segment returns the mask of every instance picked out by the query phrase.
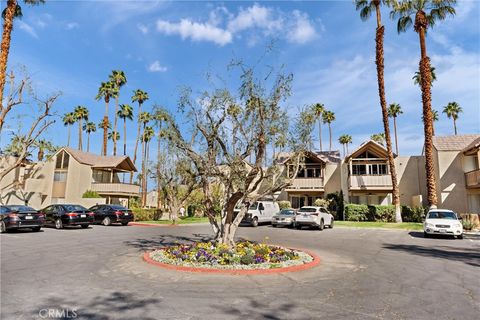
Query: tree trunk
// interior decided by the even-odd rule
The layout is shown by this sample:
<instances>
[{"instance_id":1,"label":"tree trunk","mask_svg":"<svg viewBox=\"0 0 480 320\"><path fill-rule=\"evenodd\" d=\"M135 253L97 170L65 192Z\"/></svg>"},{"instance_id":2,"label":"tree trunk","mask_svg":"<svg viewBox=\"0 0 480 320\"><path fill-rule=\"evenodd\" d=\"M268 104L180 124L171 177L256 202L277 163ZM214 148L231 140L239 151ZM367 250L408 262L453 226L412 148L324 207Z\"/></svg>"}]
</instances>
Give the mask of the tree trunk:
<instances>
[{"instance_id":1,"label":"tree trunk","mask_svg":"<svg viewBox=\"0 0 480 320\"><path fill-rule=\"evenodd\" d=\"M69 148L70 144L70 136L71 126L69 123L68 128L68 132L67 145Z\"/></svg>"},{"instance_id":2,"label":"tree trunk","mask_svg":"<svg viewBox=\"0 0 480 320\"><path fill-rule=\"evenodd\" d=\"M126 154L126 118L124 118L124 138L123 153L124 157Z\"/></svg>"},{"instance_id":3,"label":"tree trunk","mask_svg":"<svg viewBox=\"0 0 480 320\"><path fill-rule=\"evenodd\" d=\"M328 125L329 129L329 139L330 137L329 146L329 151L332 151L332 133L331 128L331 124L329 121Z\"/></svg>"},{"instance_id":4,"label":"tree trunk","mask_svg":"<svg viewBox=\"0 0 480 320\"><path fill-rule=\"evenodd\" d=\"M159 126L159 131L157 137L157 164L156 168L157 195L157 209L160 209L161 203L161 160L160 162L161 154L161 139L160 135L161 127L161 122Z\"/></svg>"},{"instance_id":5,"label":"tree trunk","mask_svg":"<svg viewBox=\"0 0 480 320\"><path fill-rule=\"evenodd\" d=\"M397 176L393 154L391 141L386 98L385 98L384 75L384 49L383 45L384 29L380 22L377 26L376 35L376 60L377 70L378 88L383 122L385 135L385 141L387 149L389 167L392 183L392 196L393 204L395 207L395 221L398 223L402 222L399 193L397 181ZM380 14L380 10L379 6L376 6L377 16Z\"/></svg>"},{"instance_id":6,"label":"tree trunk","mask_svg":"<svg viewBox=\"0 0 480 320\"><path fill-rule=\"evenodd\" d=\"M104 116L103 123L103 131L104 129L103 136L103 148L102 152L105 157L107 154L108 133L108 117L106 116Z\"/></svg>"},{"instance_id":7,"label":"tree trunk","mask_svg":"<svg viewBox=\"0 0 480 320\"><path fill-rule=\"evenodd\" d=\"M141 151L142 156L141 167L142 167L141 170L142 174L140 183L142 191L141 196L141 204L143 208L145 205L144 198L145 188L144 190L145 171L145 143L143 138L142 136ZM145 132L145 124L144 126L143 135Z\"/></svg>"},{"instance_id":8,"label":"tree trunk","mask_svg":"<svg viewBox=\"0 0 480 320\"><path fill-rule=\"evenodd\" d=\"M87 135L87 152L89 152L90 138L90 132L88 132Z\"/></svg>"},{"instance_id":9,"label":"tree trunk","mask_svg":"<svg viewBox=\"0 0 480 320\"><path fill-rule=\"evenodd\" d=\"M82 121L80 118L79 123L79 129L78 134L79 132L78 148L81 152L83 148L82 137Z\"/></svg>"},{"instance_id":10,"label":"tree trunk","mask_svg":"<svg viewBox=\"0 0 480 320\"><path fill-rule=\"evenodd\" d=\"M453 118L454 128L454 134L457 135L457 133L456 120L457 119Z\"/></svg>"},{"instance_id":11,"label":"tree trunk","mask_svg":"<svg viewBox=\"0 0 480 320\"><path fill-rule=\"evenodd\" d=\"M319 141L320 151L323 151L322 140L321 122L320 118L318 122L319 126Z\"/></svg>"},{"instance_id":12,"label":"tree trunk","mask_svg":"<svg viewBox=\"0 0 480 320\"><path fill-rule=\"evenodd\" d=\"M395 139L396 153L398 157L399 154L398 141L397 132L396 117L393 117L394 123L394 127Z\"/></svg>"},{"instance_id":13,"label":"tree trunk","mask_svg":"<svg viewBox=\"0 0 480 320\"><path fill-rule=\"evenodd\" d=\"M117 128L117 124L118 114L117 116L118 110L118 105L119 99L118 95L119 95L117 92L116 100L116 104L114 116L114 127L113 144L113 155L116 156L117 149L116 136Z\"/></svg>"},{"instance_id":14,"label":"tree trunk","mask_svg":"<svg viewBox=\"0 0 480 320\"><path fill-rule=\"evenodd\" d=\"M38 153L37 157L39 162L43 161L44 155L44 150L41 148L40 147Z\"/></svg>"},{"instance_id":15,"label":"tree trunk","mask_svg":"<svg viewBox=\"0 0 480 320\"><path fill-rule=\"evenodd\" d=\"M5 12L5 16L4 20L2 37L0 51L0 111L3 111L3 94L5 86L6 79L7 65L10 46L11 38L11 34L13 27L13 21L16 9L17 4L17 0L7 0L7 6ZM5 120L3 116L0 119L0 132L1 132Z\"/></svg>"},{"instance_id":16,"label":"tree trunk","mask_svg":"<svg viewBox=\"0 0 480 320\"><path fill-rule=\"evenodd\" d=\"M139 103L138 114L137 119L138 123L137 136L135 143L135 145L133 157L133 164L136 165L137 154L138 144L140 138L141 124L138 117L139 117L141 113L141 109L142 105L143 104ZM130 175L130 185L133 181L133 171Z\"/></svg>"},{"instance_id":17,"label":"tree trunk","mask_svg":"<svg viewBox=\"0 0 480 320\"><path fill-rule=\"evenodd\" d=\"M428 203L431 208L436 208L437 204L436 181L434 168L433 145L433 116L431 106L431 92L430 90L431 84L430 61L426 53L425 32L425 28L420 28L418 32L419 33L421 52L420 68L422 96L423 110L425 143L424 141L425 155L425 162L427 186L427 193Z\"/></svg>"}]
</instances>

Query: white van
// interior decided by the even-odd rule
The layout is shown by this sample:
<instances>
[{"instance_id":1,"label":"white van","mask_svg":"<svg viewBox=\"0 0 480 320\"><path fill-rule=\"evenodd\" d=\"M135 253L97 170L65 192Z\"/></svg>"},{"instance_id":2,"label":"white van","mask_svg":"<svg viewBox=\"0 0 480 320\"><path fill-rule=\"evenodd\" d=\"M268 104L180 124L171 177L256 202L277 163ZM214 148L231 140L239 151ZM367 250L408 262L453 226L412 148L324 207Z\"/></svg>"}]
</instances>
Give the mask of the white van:
<instances>
[{"instance_id":1,"label":"white van","mask_svg":"<svg viewBox=\"0 0 480 320\"><path fill-rule=\"evenodd\" d=\"M259 223L271 223L272 217L280 211L278 204L276 202L265 200L266 201L261 200L256 202L251 205L241 222L243 224L249 224L254 227L257 227ZM234 211L237 213L240 211L236 210Z\"/></svg>"}]
</instances>

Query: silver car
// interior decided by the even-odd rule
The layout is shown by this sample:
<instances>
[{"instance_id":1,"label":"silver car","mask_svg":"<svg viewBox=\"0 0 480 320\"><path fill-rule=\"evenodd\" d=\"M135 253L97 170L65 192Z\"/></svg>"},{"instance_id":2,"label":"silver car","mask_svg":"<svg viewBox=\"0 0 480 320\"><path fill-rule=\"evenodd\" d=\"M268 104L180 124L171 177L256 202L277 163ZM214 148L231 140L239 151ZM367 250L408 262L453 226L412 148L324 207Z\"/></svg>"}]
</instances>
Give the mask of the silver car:
<instances>
[{"instance_id":1,"label":"silver car","mask_svg":"<svg viewBox=\"0 0 480 320\"><path fill-rule=\"evenodd\" d=\"M284 226L293 227L295 223L296 211L293 209L282 209L281 211L272 217L272 222L271 220L272 227L280 226Z\"/></svg>"}]
</instances>

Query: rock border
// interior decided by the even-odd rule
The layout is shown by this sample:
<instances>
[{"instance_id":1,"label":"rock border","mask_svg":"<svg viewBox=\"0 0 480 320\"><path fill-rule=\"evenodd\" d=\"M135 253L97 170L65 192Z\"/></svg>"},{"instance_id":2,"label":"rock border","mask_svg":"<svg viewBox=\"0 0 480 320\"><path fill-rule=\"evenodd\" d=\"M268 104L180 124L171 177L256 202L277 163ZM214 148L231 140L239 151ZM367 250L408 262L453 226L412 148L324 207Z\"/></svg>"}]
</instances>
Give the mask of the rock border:
<instances>
[{"instance_id":1,"label":"rock border","mask_svg":"<svg viewBox=\"0 0 480 320\"><path fill-rule=\"evenodd\" d=\"M271 274L301 271L312 268L320 264L320 260L319 256L314 253L303 249L289 248L294 250L301 251L310 255L313 259L312 261L304 264L285 267L274 268L270 269L218 269L211 268L191 267L169 264L153 260L149 254L155 251L148 251L144 253L143 258L144 261L150 264L167 269L178 271L196 273L220 274L239 275L252 275Z\"/></svg>"}]
</instances>

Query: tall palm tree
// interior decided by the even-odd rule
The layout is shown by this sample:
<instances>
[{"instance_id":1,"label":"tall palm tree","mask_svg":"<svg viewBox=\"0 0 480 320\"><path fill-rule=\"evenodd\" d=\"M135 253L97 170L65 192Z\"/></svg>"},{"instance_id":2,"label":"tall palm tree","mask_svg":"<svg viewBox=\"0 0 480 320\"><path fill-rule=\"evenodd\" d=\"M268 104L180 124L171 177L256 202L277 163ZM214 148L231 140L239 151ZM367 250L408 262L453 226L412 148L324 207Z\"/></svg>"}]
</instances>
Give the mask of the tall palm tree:
<instances>
[{"instance_id":1,"label":"tall palm tree","mask_svg":"<svg viewBox=\"0 0 480 320\"><path fill-rule=\"evenodd\" d=\"M332 151L332 137L331 124L334 120L335 122L335 116L334 112L325 110L322 116L323 123L327 123L328 124L329 132L329 151Z\"/></svg>"},{"instance_id":2,"label":"tall palm tree","mask_svg":"<svg viewBox=\"0 0 480 320\"><path fill-rule=\"evenodd\" d=\"M120 133L115 131L109 131L108 135L108 139L114 141L112 140L118 139L116 140L120 139Z\"/></svg>"},{"instance_id":3,"label":"tall palm tree","mask_svg":"<svg viewBox=\"0 0 480 320\"><path fill-rule=\"evenodd\" d=\"M2 130L5 118L3 114L4 109L3 102L3 95L6 79L6 77L8 58L11 40L11 34L13 27L13 22L15 18L22 18L22 10L17 0L7 0L6 6L2 13L2 18L4 19L3 26L3 30L1 43L0 48L0 132ZM46 2L43 0L24 0L24 3L31 5L35 5Z\"/></svg>"},{"instance_id":4,"label":"tall palm tree","mask_svg":"<svg viewBox=\"0 0 480 320\"><path fill-rule=\"evenodd\" d=\"M107 130L107 131L112 129L111 123L107 119L103 118L97 125L97 128L100 130L104 130L105 126L105 120L107 120L106 124ZM103 146L104 144L102 142L100 153L101 154L103 155ZM108 138L108 133L107 135L107 140Z\"/></svg>"},{"instance_id":5,"label":"tall palm tree","mask_svg":"<svg viewBox=\"0 0 480 320\"><path fill-rule=\"evenodd\" d=\"M401 222L401 214L400 199L397 180L395 165L392 148L386 98L384 78L384 36L385 28L382 23L381 14L381 4L389 3L391 0L356 0L356 9L360 11L360 18L365 22L375 10L376 16L376 35L375 39L376 45L376 60L377 80L380 104L387 151L388 164L390 168L392 184L392 201L395 207L395 218L396 222Z\"/></svg>"},{"instance_id":6,"label":"tall palm tree","mask_svg":"<svg viewBox=\"0 0 480 320\"><path fill-rule=\"evenodd\" d=\"M378 143L383 146L385 146L385 134L383 133L378 133L376 134L372 134L370 137L370 139Z\"/></svg>"},{"instance_id":7,"label":"tall palm tree","mask_svg":"<svg viewBox=\"0 0 480 320\"><path fill-rule=\"evenodd\" d=\"M388 116L392 118L393 118L394 126L395 143L396 149L396 154L399 155L398 142L397 130L396 119L398 116L399 115L403 114L403 112L400 105L397 103L393 103L389 105L388 112Z\"/></svg>"},{"instance_id":8,"label":"tall palm tree","mask_svg":"<svg viewBox=\"0 0 480 320\"><path fill-rule=\"evenodd\" d=\"M414 80L414 84L417 85L421 85L421 75L419 71L416 71L413 77L411 78ZM437 80L436 79L435 67L430 67L431 82L430 85L433 86L433 82Z\"/></svg>"},{"instance_id":9,"label":"tall palm tree","mask_svg":"<svg viewBox=\"0 0 480 320\"><path fill-rule=\"evenodd\" d=\"M82 138L83 120L88 120L89 112L87 108L79 105L75 108L73 113L74 113L75 118L79 125L78 130L78 135L79 133L78 140L78 150L82 151L83 147Z\"/></svg>"},{"instance_id":10,"label":"tall palm tree","mask_svg":"<svg viewBox=\"0 0 480 320\"><path fill-rule=\"evenodd\" d=\"M322 138L322 133L321 129L322 117L323 114L326 110L323 104L319 103L317 103L312 106L312 110L314 114L318 121L319 131L319 143L320 151L323 151Z\"/></svg>"},{"instance_id":11,"label":"tall palm tree","mask_svg":"<svg viewBox=\"0 0 480 320\"><path fill-rule=\"evenodd\" d=\"M131 106L127 104L124 104L120 105L120 110L118 110L117 114L119 118L123 119L123 123L124 123L123 129L124 133L123 132L124 138L123 155L126 155L126 120L133 120L133 110Z\"/></svg>"},{"instance_id":12,"label":"tall palm tree","mask_svg":"<svg viewBox=\"0 0 480 320\"><path fill-rule=\"evenodd\" d=\"M142 136L142 145L144 146L143 150L142 161L142 199L141 204L142 202L142 207L145 207L146 203L148 183L147 182L148 178L147 171L147 164L149 160L149 143L152 138L155 134L155 133L152 127L148 126L143 128L145 129L144 130Z\"/></svg>"},{"instance_id":13,"label":"tall palm tree","mask_svg":"<svg viewBox=\"0 0 480 320\"><path fill-rule=\"evenodd\" d=\"M90 140L90 135L92 132L96 132L96 126L94 122L88 122L83 126L83 130L87 133L87 152L89 152Z\"/></svg>"},{"instance_id":14,"label":"tall palm tree","mask_svg":"<svg viewBox=\"0 0 480 320\"><path fill-rule=\"evenodd\" d=\"M405 32L412 24L414 31L418 33L419 37L421 56L419 64L419 70L421 78L421 84L424 124L424 136L425 161L428 203L431 208L436 208L437 204L436 179L435 176L433 152L433 126L431 100L431 84L432 82L430 60L427 55L426 42L426 33L428 28L433 26L437 20L444 20L449 15L455 15L455 10L453 7L457 0L403 0L393 2L393 9L391 13L391 18L398 18L397 29L398 33Z\"/></svg>"},{"instance_id":15,"label":"tall palm tree","mask_svg":"<svg viewBox=\"0 0 480 320\"><path fill-rule=\"evenodd\" d=\"M34 146L38 149L37 158L39 162L43 161L45 155L45 151L49 151L54 148L51 142L44 139L39 139L41 140L37 140L34 142Z\"/></svg>"},{"instance_id":16,"label":"tall palm tree","mask_svg":"<svg viewBox=\"0 0 480 320\"><path fill-rule=\"evenodd\" d=\"M122 70L113 70L110 76L109 75L109 80L113 83L115 88L115 92L114 96L116 100L116 107L114 117L114 130L116 133L117 129L118 109L119 107L119 96L121 87L127 83L127 80L125 74ZM113 154L116 155L116 148L117 150L115 136L113 142L114 147L113 150Z\"/></svg>"},{"instance_id":17,"label":"tall palm tree","mask_svg":"<svg viewBox=\"0 0 480 320\"><path fill-rule=\"evenodd\" d=\"M145 133L146 131L147 125L152 118L150 113L148 112L141 112L139 115L139 123L141 123L143 127L143 129L142 134L140 138L141 142L141 153L142 157L141 162L142 169L141 180L142 194L141 198L142 206L145 206L144 198L143 194L144 186L146 182L145 165L146 140L144 137L146 137Z\"/></svg>"},{"instance_id":18,"label":"tall palm tree","mask_svg":"<svg viewBox=\"0 0 480 320\"><path fill-rule=\"evenodd\" d=\"M439 121L439 114L437 110L432 109L432 136L435 136L435 132L434 125L435 122ZM424 118L422 114L421 119L421 121L424 122Z\"/></svg>"},{"instance_id":19,"label":"tall palm tree","mask_svg":"<svg viewBox=\"0 0 480 320\"><path fill-rule=\"evenodd\" d=\"M454 129L454 134L457 135L457 131L456 120L458 119L459 115L459 114L463 112L463 110L459 105L457 102L449 102L445 108L444 106L443 113L445 113L449 119L453 119Z\"/></svg>"},{"instance_id":20,"label":"tall palm tree","mask_svg":"<svg viewBox=\"0 0 480 320\"><path fill-rule=\"evenodd\" d=\"M137 102L138 102L138 115L139 117L142 112L142 107L143 103L149 99L148 93L143 91L139 89L138 89L133 92L134 93L132 97L131 98L132 103ZM139 140L140 142L141 136L141 125L140 118L138 118L138 123L137 134L134 151L133 160L134 165L136 164L138 145ZM133 179L133 174L131 174L130 177L130 183L132 183Z\"/></svg>"},{"instance_id":21,"label":"tall palm tree","mask_svg":"<svg viewBox=\"0 0 480 320\"><path fill-rule=\"evenodd\" d=\"M102 126L104 131L103 136L102 155L107 155L108 134L108 126L109 122L108 117L108 109L110 98L115 95L116 91L114 85L110 82L102 82L98 90L98 93L96 97L96 101L103 99L105 102L105 112Z\"/></svg>"},{"instance_id":22,"label":"tall palm tree","mask_svg":"<svg viewBox=\"0 0 480 320\"><path fill-rule=\"evenodd\" d=\"M68 131L67 146L70 146L70 129L72 125L77 121L73 112L69 112L69 113L64 114L63 119L62 118L65 127L66 125L68 129Z\"/></svg>"},{"instance_id":23,"label":"tall palm tree","mask_svg":"<svg viewBox=\"0 0 480 320\"><path fill-rule=\"evenodd\" d=\"M344 157L349 153L348 148L348 144L352 143L352 136L347 134L344 134L340 136L338 140L341 145L342 143L344 153Z\"/></svg>"}]
</instances>

